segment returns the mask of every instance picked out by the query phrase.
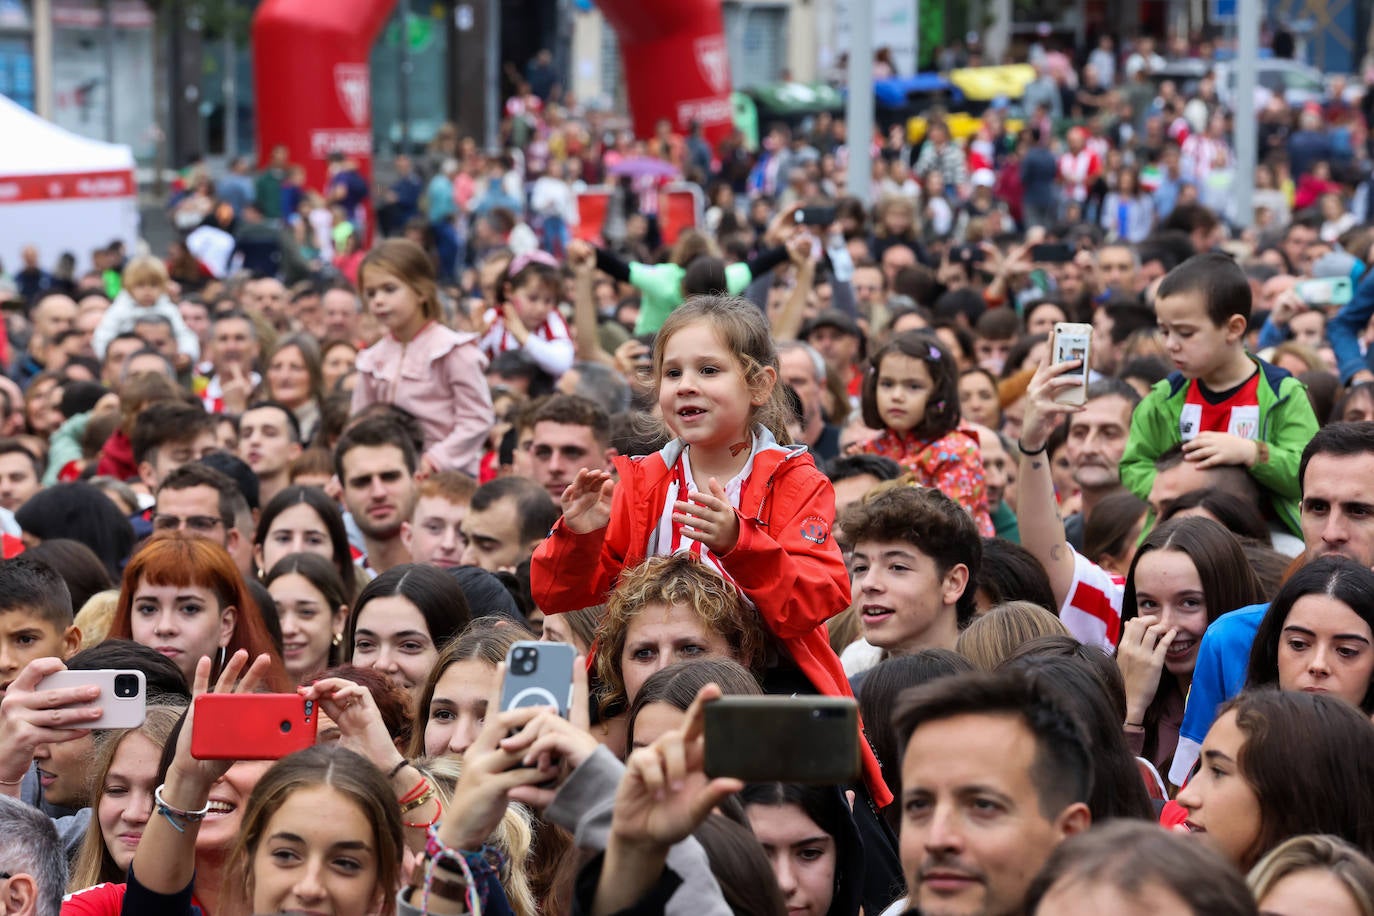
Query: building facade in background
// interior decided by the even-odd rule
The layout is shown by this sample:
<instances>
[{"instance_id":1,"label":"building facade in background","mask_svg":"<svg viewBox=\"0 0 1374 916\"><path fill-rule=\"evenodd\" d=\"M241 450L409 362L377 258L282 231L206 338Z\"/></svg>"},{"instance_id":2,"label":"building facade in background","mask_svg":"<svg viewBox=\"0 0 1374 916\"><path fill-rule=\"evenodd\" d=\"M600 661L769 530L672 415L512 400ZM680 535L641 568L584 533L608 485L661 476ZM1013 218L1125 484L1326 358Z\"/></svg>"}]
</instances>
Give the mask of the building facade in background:
<instances>
[{"instance_id":1,"label":"building facade in background","mask_svg":"<svg viewBox=\"0 0 1374 916\"><path fill-rule=\"evenodd\" d=\"M83 136L128 144L142 165L178 168L197 156L228 157L256 152L249 24L258 0L177 0L151 4L145 0L0 0L0 93ZM591 0L400 0L373 50L370 67L373 140L379 157L423 147L445 121L480 122L483 73L497 73L504 97L540 48L551 50L556 68L579 98L623 108L624 98L617 41ZM1224 35L1225 22L1215 22L1217 0L737 0L724 0L722 8L730 67L736 89L792 80L809 84L837 78L854 9L868 8L878 23L876 45L889 48L899 73L928 69L939 46L976 32L990 61L1023 54L1026 44L1047 32L1066 45L1092 43L1103 30L1128 37L1213 26ZM1283 26L1298 37L1298 57L1329 72L1358 72L1374 31L1374 4L1367 0L1265 0L1268 29ZM495 42L485 29L494 16L500 23ZM496 57L495 67L483 69L486 56Z\"/></svg>"}]
</instances>

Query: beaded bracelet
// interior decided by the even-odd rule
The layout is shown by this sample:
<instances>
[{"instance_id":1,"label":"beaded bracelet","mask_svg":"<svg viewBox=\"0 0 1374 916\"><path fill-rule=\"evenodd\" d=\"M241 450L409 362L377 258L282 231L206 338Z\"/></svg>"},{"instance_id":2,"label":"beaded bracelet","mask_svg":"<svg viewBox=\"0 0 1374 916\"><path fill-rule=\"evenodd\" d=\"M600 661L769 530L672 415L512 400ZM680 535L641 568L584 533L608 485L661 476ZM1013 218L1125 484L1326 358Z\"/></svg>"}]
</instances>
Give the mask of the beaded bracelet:
<instances>
[{"instance_id":1,"label":"beaded bracelet","mask_svg":"<svg viewBox=\"0 0 1374 916\"><path fill-rule=\"evenodd\" d=\"M185 833L185 825L180 821L200 822L209 814L210 804L208 800L201 809L192 811L175 808L167 803L162 796L165 783L155 788L154 799L157 813L165 818L178 833Z\"/></svg>"}]
</instances>

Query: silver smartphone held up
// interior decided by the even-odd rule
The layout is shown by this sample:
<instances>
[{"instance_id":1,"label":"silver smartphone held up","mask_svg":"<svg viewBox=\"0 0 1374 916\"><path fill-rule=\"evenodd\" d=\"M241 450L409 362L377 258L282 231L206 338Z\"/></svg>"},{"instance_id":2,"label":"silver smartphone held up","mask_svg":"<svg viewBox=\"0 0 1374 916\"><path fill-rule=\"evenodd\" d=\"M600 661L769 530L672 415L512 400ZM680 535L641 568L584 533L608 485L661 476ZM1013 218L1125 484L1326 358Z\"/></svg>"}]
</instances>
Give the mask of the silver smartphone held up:
<instances>
[{"instance_id":1,"label":"silver smartphone held up","mask_svg":"<svg viewBox=\"0 0 1374 916\"><path fill-rule=\"evenodd\" d=\"M100 695L87 705L99 706L103 712L99 719L82 724L82 728L99 729L135 728L143 723L146 715L146 680L143 671L118 669L97 669L93 670L62 670L46 677L34 688L40 691L45 690L91 686L100 687Z\"/></svg>"},{"instance_id":2,"label":"silver smartphone held up","mask_svg":"<svg viewBox=\"0 0 1374 916\"><path fill-rule=\"evenodd\" d=\"M567 718L572 704L573 674L576 652L574 647L566 643L535 641L520 641L513 644L508 651L501 700L501 711L527 707L554 707L562 718Z\"/></svg>"},{"instance_id":3,"label":"silver smartphone held up","mask_svg":"<svg viewBox=\"0 0 1374 916\"><path fill-rule=\"evenodd\" d=\"M1073 378L1079 382L1076 386L1062 390L1057 394L1055 400L1060 404L1083 405L1086 401L1086 396L1092 332L1092 325L1080 323L1059 322L1054 325L1052 352L1052 363L1056 365L1073 361L1081 361L1080 367L1063 374L1062 378Z\"/></svg>"}]
</instances>

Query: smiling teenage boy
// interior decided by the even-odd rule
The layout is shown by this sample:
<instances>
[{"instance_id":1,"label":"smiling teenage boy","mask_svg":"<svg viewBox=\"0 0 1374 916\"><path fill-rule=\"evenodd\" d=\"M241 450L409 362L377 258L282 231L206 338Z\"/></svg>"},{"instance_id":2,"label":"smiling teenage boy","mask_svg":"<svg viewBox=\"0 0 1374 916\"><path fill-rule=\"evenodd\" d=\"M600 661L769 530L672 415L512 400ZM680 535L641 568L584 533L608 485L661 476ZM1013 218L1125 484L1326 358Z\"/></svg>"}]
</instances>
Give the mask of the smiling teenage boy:
<instances>
[{"instance_id":1,"label":"smiling teenage boy","mask_svg":"<svg viewBox=\"0 0 1374 916\"><path fill-rule=\"evenodd\" d=\"M1129 437L1121 463L1121 483L1142 498L1148 497L1155 473L1155 459L1180 442L1186 459L1204 468L1226 465L1243 466L1269 496L1276 515L1294 534L1300 534L1298 468L1301 451L1319 427L1302 384L1289 373L1245 352L1244 338L1252 304L1251 288L1242 270L1225 254L1209 253L1190 258L1167 275L1159 285L1155 308L1166 351L1177 370L1155 385L1134 412Z\"/></svg>"},{"instance_id":2,"label":"smiling teenage boy","mask_svg":"<svg viewBox=\"0 0 1374 916\"><path fill-rule=\"evenodd\" d=\"M864 640L847 649L842 656L847 671L856 671L883 658L911 654L927 648L953 649L959 631L971 621L974 611L975 584L982 558L982 541L972 517L959 504L935 489L900 486L881 491L846 508L837 525L853 546L850 563L853 603L858 608Z\"/></svg>"}]
</instances>

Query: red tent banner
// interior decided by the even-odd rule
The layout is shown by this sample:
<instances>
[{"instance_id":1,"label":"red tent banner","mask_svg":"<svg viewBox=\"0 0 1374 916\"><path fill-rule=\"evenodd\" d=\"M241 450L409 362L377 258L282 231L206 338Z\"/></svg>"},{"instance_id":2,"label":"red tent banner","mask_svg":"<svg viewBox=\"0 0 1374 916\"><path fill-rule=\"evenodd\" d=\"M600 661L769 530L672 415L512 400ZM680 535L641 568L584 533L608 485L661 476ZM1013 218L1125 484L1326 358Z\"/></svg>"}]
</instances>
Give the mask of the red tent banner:
<instances>
[{"instance_id":1,"label":"red tent banner","mask_svg":"<svg viewBox=\"0 0 1374 916\"><path fill-rule=\"evenodd\" d=\"M659 226L663 243L671 246L685 229L700 227L705 207L704 195L698 186L685 183L677 183L659 190ZM580 223L573 228L574 237L598 245L606 244L603 232L613 197L613 190L608 186L593 186L577 193L576 199Z\"/></svg>"},{"instance_id":2,"label":"red tent banner","mask_svg":"<svg viewBox=\"0 0 1374 916\"><path fill-rule=\"evenodd\" d=\"M274 146L286 145L292 162L305 165L309 187L321 188L325 186L328 156L336 152L358 160L363 176L370 176L372 137L369 59L372 47L394 6L396 0L266 0L258 8L252 23L253 62L260 155L265 166Z\"/></svg>"},{"instance_id":3,"label":"red tent banner","mask_svg":"<svg viewBox=\"0 0 1374 916\"><path fill-rule=\"evenodd\" d=\"M616 33L625 73L625 83L636 135L647 138L653 135L656 122L667 117L676 132L686 134L694 120L701 123L705 137L713 147L731 131L733 124L730 71L720 0L596 0L599 8Z\"/></svg>"}]
</instances>

